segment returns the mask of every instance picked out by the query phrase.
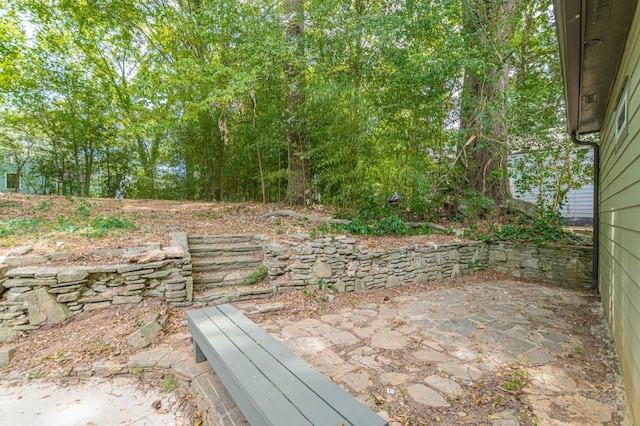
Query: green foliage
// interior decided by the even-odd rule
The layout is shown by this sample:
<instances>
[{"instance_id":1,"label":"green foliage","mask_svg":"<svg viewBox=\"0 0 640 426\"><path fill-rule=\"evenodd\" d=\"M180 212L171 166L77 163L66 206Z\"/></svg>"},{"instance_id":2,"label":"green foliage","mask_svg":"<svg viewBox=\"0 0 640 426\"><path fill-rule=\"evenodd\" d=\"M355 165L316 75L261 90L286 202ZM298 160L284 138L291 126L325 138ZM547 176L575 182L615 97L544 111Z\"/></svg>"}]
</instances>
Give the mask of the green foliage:
<instances>
[{"instance_id":1,"label":"green foliage","mask_svg":"<svg viewBox=\"0 0 640 426\"><path fill-rule=\"evenodd\" d=\"M265 265L259 267L253 272L244 280L242 284L247 285L252 285L262 281L267 277L268 269Z\"/></svg>"},{"instance_id":2,"label":"green foliage","mask_svg":"<svg viewBox=\"0 0 640 426\"><path fill-rule=\"evenodd\" d=\"M137 229L137 226L132 223L129 219L122 219L118 217L112 216L102 216L94 218L91 223L91 227L95 229L105 230L106 231L114 229Z\"/></svg>"},{"instance_id":3,"label":"green foliage","mask_svg":"<svg viewBox=\"0 0 640 426\"><path fill-rule=\"evenodd\" d=\"M347 225L333 225L336 229L358 235L369 236L379 236L389 234L398 236L431 234L434 230L427 225L420 227L408 227L402 219L395 215L383 216L379 218L368 215L352 217L351 222Z\"/></svg>"},{"instance_id":4,"label":"green foliage","mask_svg":"<svg viewBox=\"0 0 640 426\"><path fill-rule=\"evenodd\" d=\"M471 190L467 190L462 193L462 198L460 202L462 212L466 218L470 220L485 219L493 217L496 213L495 202L492 198L485 196L476 191Z\"/></svg>"},{"instance_id":5,"label":"green foliage","mask_svg":"<svg viewBox=\"0 0 640 426\"><path fill-rule=\"evenodd\" d=\"M389 233L397 235L408 235L408 229L402 220L396 216L387 216L378 221L379 220L368 220L358 217L353 218L351 223L345 226L344 229L348 232L353 234L371 236L377 236Z\"/></svg>"},{"instance_id":6,"label":"green foliage","mask_svg":"<svg viewBox=\"0 0 640 426\"><path fill-rule=\"evenodd\" d=\"M566 240L567 236L563 229L563 221L561 215L551 208L547 208L539 210L537 216L532 219L521 216L517 224L509 224L502 227L495 233L495 238L499 240L505 240L523 242L544 243L549 241L558 242Z\"/></svg>"},{"instance_id":7,"label":"green foliage","mask_svg":"<svg viewBox=\"0 0 640 426\"><path fill-rule=\"evenodd\" d=\"M320 291L324 291L329 290L335 293L339 291L338 288L335 284L331 284L326 281L326 280L322 278L318 278L316 281L316 285L317 287Z\"/></svg>"},{"instance_id":8,"label":"green foliage","mask_svg":"<svg viewBox=\"0 0 640 426\"><path fill-rule=\"evenodd\" d=\"M179 387L178 382L176 378L173 374L169 374L164 377L162 385L162 390L166 392L171 392L175 390Z\"/></svg>"},{"instance_id":9,"label":"green foliage","mask_svg":"<svg viewBox=\"0 0 640 426\"><path fill-rule=\"evenodd\" d=\"M79 229L81 235L89 238L100 237L104 237L108 235L109 231L116 230L124 230L137 229L137 226L128 219L123 219L112 216L95 217L89 224L88 226L82 227L78 227L72 224L67 225L70 232L74 232Z\"/></svg>"},{"instance_id":10,"label":"green foliage","mask_svg":"<svg viewBox=\"0 0 640 426\"><path fill-rule=\"evenodd\" d=\"M37 208L37 210L43 212L48 212L50 211L52 206L52 202L50 201L43 201Z\"/></svg>"},{"instance_id":11,"label":"green foliage","mask_svg":"<svg viewBox=\"0 0 640 426\"><path fill-rule=\"evenodd\" d=\"M429 234L433 233L433 229L427 225L419 227L411 226L407 226L405 222L401 216L408 216L412 214L410 208L403 208L404 202L396 206L387 205L384 201L378 200L374 195L365 196L359 206L359 211L355 215L348 211L340 211L334 215L336 218L347 219L351 221L348 225L333 225L334 229L340 232L347 232L358 235L371 236L378 236L388 234L400 236Z\"/></svg>"},{"instance_id":12,"label":"green foliage","mask_svg":"<svg viewBox=\"0 0 640 426\"><path fill-rule=\"evenodd\" d=\"M511 392L517 392L521 390L525 386L529 379L529 372L524 369L520 369L512 368L508 378L502 383L502 387L507 390Z\"/></svg>"},{"instance_id":13,"label":"green foliage","mask_svg":"<svg viewBox=\"0 0 640 426\"><path fill-rule=\"evenodd\" d=\"M78 207L77 210L78 215L79 215L84 218L89 218L90 214L91 203L89 202L84 198L82 198Z\"/></svg>"},{"instance_id":14,"label":"green foliage","mask_svg":"<svg viewBox=\"0 0 640 426\"><path fill-rule=\"evenodd\" d=\"M488 228L481 232L474 226L471 231L466 233L466 236L480 239L488 241L511 241L521 243L531 243L539 245L544 245L550 243L572 244L581 245L587 243L585 239L575 234L564 231L564 220L558 211L548 206L538 209L535 217L531 218L524 215L519 215L511 219L510 223L505 224L501 224L494 222L490 222Z\"/></svg>"},{"instance_id":15,"label":"green foliage","mask_svg":"<svg viewBox=\"0 0 640 426\"><path fill-rule=\"evenodd\" d=\"M505 21L489 21L490 34L471 34L462 9L476 6L480 14L482 2L425 1L398 2L308 1L297 3L304 12L304 35L294 40L287 36L291 21L284 8L296 2L221 0L201 2L159 2L154 0L90 2L23 0L1 4L0 11L0 143L21 154L48 183L47 192L64 195L249 201L262 199L261 182L265 184L266 201L282 202L287 189L290 161L304 163L306 198L352 210L372 199L380 200L397 191L406 195L404 210L371 217L365 214L353 232L375 235L386 232L410 234L401 221L425 220L442 204L446 191L457 190L463 182L462 173L451 165L465 129L453 129L461 103L472 104L478 99L460 99L460 76L470 70L492 84L496 68L509 67L508 92L481 111L483 127L490 131L494 120L518 138L533 134L537 138L563 126L558 120L561 97L559 62L554 52L555 34L549 2L528 2ZM79 203L77 228L91 216L91 205ZM304 150L290 156L292 132L302 136ZM482 199L468 205L479 217L491 210ZM498 167L489 172L494 181L506 177ZM469 43L473 35L490 43L480 46Z\"/></svg>"},{"instance_id":16,"label":"green foliage","mask_svg":"<svg viewBox=\"0 0 640 426\"><path fill-rule=\"evenodd\" d=\"M142 319L138 316L137 315L134 319L134 324L136 328L140 328L144 326L144 323Z\"/></svg>"},{"instance_id":17,"label":"green foliage","mask_svg":"<svg viewBox=\"0 0 640 426\"><path fill-rule=\"evenodd\" d=\"M332 283L328 283L324 278L318 278L314 285L306 285L302 292L305 296L316 299L322 301L331 301L335 297L335 293L338 293L339 291L338 287Z\"/></svg>"},{"instance_id":18,"label":"green foliage","mask_svg":"<svg viewBox=\"0 0 640 426\"><path fill-rule=\"evenodd\" d=\"M30 371L27 375L27 379L31 380L32 379L36 379L40 378L44 376L44 374L42 371L38 370L34 371Z\"/></svg>"},{"instance_id":19,"label":"green foliage","mask_svg":"<svg viewBox=\"0 0 640 426\"><path fill-rule=\"evenodd\" d=\"M22 218L20 219L0 220L0 237L5 237L18 234L25 232L33 232L37 229L40 224L40 219L32 219Z\"/></svg>"},{"instance_id":20,"label":"green foliage","mask_svg":"<svg viewBox=\"0 0 640 426\"><path fill-rule=\"evenodd\" d=\"M513 157L511 163L511 172L516 192L520 194L530 193L537 195L537 204L540 209L549 206L555 210L561 210L570 190L579 188L593 181L593 162L588 158L589 150L582 147L576 147L569 139L557 140L553 138L538 138L535 147L528 147L522 150L521 154Z\"/></svg>"}]
</instances>

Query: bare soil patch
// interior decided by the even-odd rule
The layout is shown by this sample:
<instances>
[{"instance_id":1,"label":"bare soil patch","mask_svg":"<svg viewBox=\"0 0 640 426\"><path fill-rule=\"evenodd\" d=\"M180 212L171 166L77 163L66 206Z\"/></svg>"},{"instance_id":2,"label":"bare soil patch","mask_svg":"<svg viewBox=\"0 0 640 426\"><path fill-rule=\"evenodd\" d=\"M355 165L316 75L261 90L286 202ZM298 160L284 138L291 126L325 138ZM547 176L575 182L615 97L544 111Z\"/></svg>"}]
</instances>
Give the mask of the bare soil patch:
<instances>
[{"instance_id":1,"label":"bare soil patch","mask_svg":"<svg viewBox=\"0 0 640 426\"><path fill-rule=\"evenodd\" d=\"M283 217L262 217L265 213L283 209L294 210L301 214L329 218L334 213L332 209L321 205L304 208L299 208L278 204L207 202L185 201L110 199L0 193L0 256L9 254L18 247L30 246L33 254L48 254L56 252L71 252L75 255L69 261L73 263L103 263L111 260L95 254L96 250L133 247L156 241L165 246L169 244L171 232L184 232L191 235L254 234L262 235L272 240L283 240L294 234L309 234L319 237L338 233L331 226L301 218ZM433 234L408 237L387 236L374 238L358 237L359 242L373 248L387 248L429 242L439 244L461 240L453 236L434 232ZM113 218L130 222L134 228L96 228L91 226L97 218Z\"/></svg>"}]
</instances>

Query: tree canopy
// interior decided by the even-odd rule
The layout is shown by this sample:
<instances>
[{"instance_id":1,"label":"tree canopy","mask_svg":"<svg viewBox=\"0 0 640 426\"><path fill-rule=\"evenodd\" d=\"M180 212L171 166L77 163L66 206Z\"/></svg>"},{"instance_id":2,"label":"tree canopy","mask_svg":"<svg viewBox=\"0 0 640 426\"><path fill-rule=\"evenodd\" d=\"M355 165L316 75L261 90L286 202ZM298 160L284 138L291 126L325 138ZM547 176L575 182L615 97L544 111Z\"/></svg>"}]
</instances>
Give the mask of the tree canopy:
<instances>
[{"instance_id":1,"label":"tree canopy","mask_svg":"<svg viewBox=\"0 0 640 426\"><path fill-rule=\"evenodd\" d=\"M129 197L306 203L321 202L347 207L380 201L398 191L413 211L423 213L471 193L501 202L508 196L506 155L509 151L536 148L551 151L569 146L562 140L562 92L551 2L479 0L407 0L392 2L373 0L254 0L1 0L0 5L0 143L18 153L27 151L34 170L45 178L47 193Z\"/></svg>"}]
</instances>

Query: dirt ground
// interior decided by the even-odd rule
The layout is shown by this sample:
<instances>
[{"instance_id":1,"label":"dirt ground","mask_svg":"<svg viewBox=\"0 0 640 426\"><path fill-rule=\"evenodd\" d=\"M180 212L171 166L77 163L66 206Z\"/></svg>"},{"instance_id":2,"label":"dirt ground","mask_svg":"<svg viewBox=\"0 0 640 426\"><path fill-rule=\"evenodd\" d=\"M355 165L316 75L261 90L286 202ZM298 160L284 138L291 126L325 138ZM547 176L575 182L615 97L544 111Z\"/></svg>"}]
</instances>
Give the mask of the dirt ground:
<instances>
[{"instance_id":1,"label":"dirt ground","mask_svg":"<svg viewBox=\"0 0 640 426\"><path fill-rule=\"evenodd\" d=\"M18 247L30 246L33 254L48 254L56 252L71 252L75 254L69 261L75 263L93 263L107 261L94 253L100 249L126 248L157 241L164 246L169 244L171 232L184 232L189 235L262 234L270 239L286 239L289 234L305 233L320 236L336 232L327 224L290 217L262 217L265 213L277 210L294 210L305 215L330 218L334 211L320 204L307 208L297 208L280 204L205 202L186 201L109 199L0 193L0 256L10 254ZM461 239L448 234L435 233L428 235L401 237L388 236L372 238L358 237L359 241L373 248L399 246L429 241L440 244ZM104 225L100 229L95 226L96 218L113 218L130 222L133 227L121 228Z\"/></svg>"}]
</instances>

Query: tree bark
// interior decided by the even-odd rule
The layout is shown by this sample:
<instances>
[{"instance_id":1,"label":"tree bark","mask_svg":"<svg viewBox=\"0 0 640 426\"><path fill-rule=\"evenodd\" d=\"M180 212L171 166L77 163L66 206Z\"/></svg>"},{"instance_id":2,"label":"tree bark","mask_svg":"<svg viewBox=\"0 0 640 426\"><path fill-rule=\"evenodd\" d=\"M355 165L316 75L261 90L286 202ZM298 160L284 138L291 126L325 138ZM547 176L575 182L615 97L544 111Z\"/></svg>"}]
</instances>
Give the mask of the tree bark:
<instances>
[{"instance_id":1,"label":"tree bark","mask_svg":"<svg viewBox=\"0 0 640 426\"><path fill-rule=\"evenodd\" d=\"M252 101L252 110L253 114L252 119L252 125L257 152L258 165L259 169L259 175L261 186L262 200L263 204L267 204L267 198L266 185L263 166L262 155L259 140L259 135L257 125L257 104L255 91L251 90L250 93L250 97Z\"/></svg>"},{"instance_id":2,"label":"tree bark","mask_svg":"<svg viewBox=\"0 0 640 426\"><path fill-rule=\"evenodd\" d=\"M287 35L290 43L294 45L297 57L288 66L286 72L289 85L287 99L288 118L289 124L287 135L288 143L288 181L285 202L294 205L303 205L306 201L310 201L310 191L308 191L311 179L310 166L308 155L308 144L302 112L304 101L304 71L301 64L305 63L304 58L305 53L302 37L304 33L304 0L285 0L285 10L288 20Z\"/></svg>"},{"instance_id":3,"label":"tree bark","mask_svg":"<svg viewBox=\"0 0 640 426\"><path fill-rule=\"evenodd\" d=\"M476 191L480 194L491 198L499 205L511 196L507 172L508 138L507 95L509 84L509 67L511 56L510 43L522 0L465 0L463 4L464 34L466 44L473 60L465 70L461 109L461 117L462 143L476 137L467 154L463 176L462 187Z\"/></svg>"}]
</instances>

